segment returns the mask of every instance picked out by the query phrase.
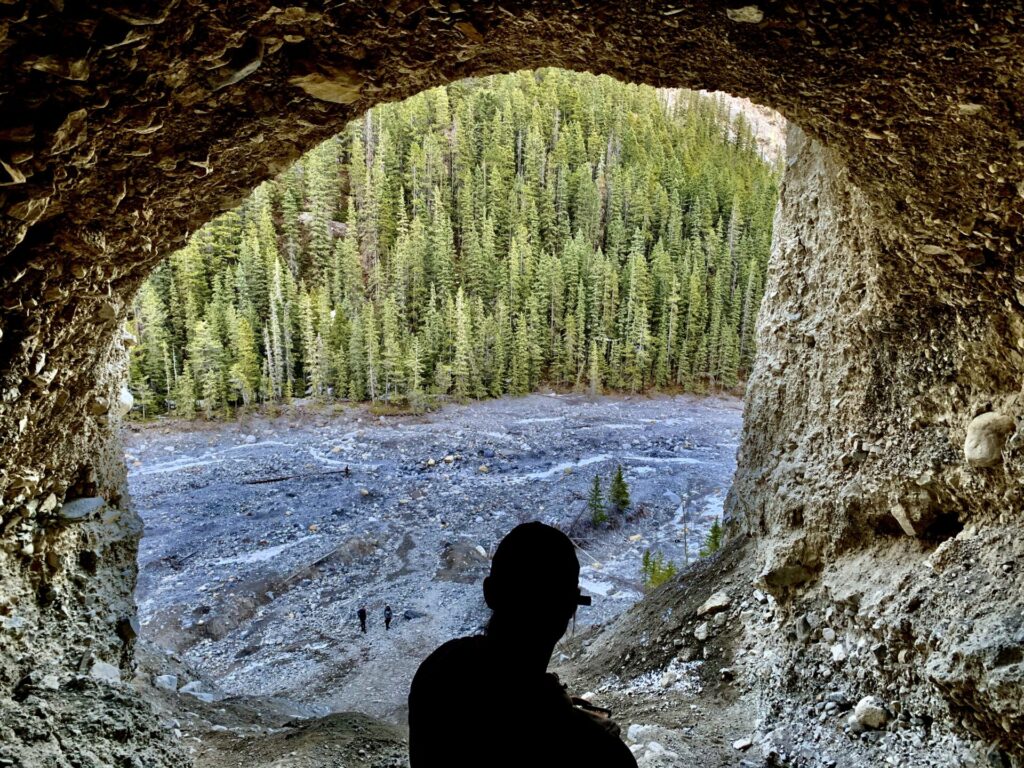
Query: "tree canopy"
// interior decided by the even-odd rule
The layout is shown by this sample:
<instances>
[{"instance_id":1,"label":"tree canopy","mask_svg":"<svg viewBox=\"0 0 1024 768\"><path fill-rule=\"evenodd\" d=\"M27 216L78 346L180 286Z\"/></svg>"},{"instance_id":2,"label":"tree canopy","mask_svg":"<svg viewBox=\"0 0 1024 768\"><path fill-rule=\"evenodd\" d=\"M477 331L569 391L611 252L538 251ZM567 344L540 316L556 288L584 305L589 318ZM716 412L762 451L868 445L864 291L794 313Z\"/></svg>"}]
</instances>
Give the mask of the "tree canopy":
<instances>
[{"instance_id":1,"label":"tree canopy","mask_svg":"<svg viewBox=\"0 0 1024 768\"><path fill-rule=\"evenodd\" d=\"M778 188L778 169L761 159L750 126L721 97L624 84L607 77L547 69L463 81L373 109L261 187L240 207L213 220L156 269L137 295L132 322L140 342L132 352L130 378L135 397L155 411L174 403L181 413L218 414L238 405L308 396L323 399L420 401L431 394L470 398L527 393L542 383L591 391L677 389L698 392L735 387L749 372Z\"/></svg>"}]
</instances>

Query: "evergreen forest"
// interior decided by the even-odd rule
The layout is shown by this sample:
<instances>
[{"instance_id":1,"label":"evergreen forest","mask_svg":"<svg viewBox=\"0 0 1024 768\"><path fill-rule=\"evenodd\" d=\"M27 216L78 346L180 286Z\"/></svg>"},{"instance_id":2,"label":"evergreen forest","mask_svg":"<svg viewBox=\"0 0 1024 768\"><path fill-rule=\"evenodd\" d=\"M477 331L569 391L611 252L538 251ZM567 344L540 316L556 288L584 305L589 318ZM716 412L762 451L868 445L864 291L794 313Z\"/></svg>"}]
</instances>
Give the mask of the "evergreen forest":
<instances>
[{"instance_id":1,"label":"evergreen forest","mask_svg":"<svg viewBox=\"0 0 1024 768\"><path fill-rule=\"evenodd\" d=\"M465 399L528 393L540 385L596 391L728 391L743 383L755 354L754 328L764 282L780 170L761 158L749 124L717 96L619 83L607 77L547 69L462 81L373 109L260 188L240 207L213 220L159 266L138 293L130 323L139 343L131 351L129 384L145 414L173 409L182 416L227 414L239 406L302 397L378 401L419 409L438 397Z\"/></svg>"}]
</instances>

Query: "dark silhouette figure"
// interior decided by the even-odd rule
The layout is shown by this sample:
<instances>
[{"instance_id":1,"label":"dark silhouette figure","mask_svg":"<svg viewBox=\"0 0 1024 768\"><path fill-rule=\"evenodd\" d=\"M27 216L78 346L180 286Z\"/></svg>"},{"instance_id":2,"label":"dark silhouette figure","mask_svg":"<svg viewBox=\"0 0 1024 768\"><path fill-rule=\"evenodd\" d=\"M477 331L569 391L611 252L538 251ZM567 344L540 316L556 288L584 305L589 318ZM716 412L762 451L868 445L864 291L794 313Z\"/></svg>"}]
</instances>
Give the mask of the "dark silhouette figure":
<instances>
[{"instance_id":1,"label":"dark silhouette figure","mask_svg":"<svg viewBox=\"0 0 1024 768\"><path fill-rule=\"evenodd\" d=\"M367 612L365 606L362 606L358 609L357 614L360 624L361 631L366 634L367 630Z\"/></svg>"},{"instance_id":2,"label":"dark silhouette figure","mask_svg":"<svg viewBox=\"0 0 1024 768\"><path fill-rule=\"evenodd\" d=\"M483 587L485 600L494 613L483 635L452 640L439 647L421 665L414 678L409 695L409 744L411 768L540 768L574 766L609 768L636 768L636 760L618 736L618 729L606 712L571 699L555 675L545 672L556 642L562 637L578 605L590 604L578 588L579 564L572 542L559 530L535 521L515 527L499 544Z\"/></svg>"},{"instance_id":3,"label":"dark silhouette figure","mask_svg":"<svg viewBox=\"0 0 1024 768\"><path fill-rule=\"evenodd\" d=\"M385 629L389 630L393 615L390 605L385 605L384 613Z\"/></svg>"}]
</instances>

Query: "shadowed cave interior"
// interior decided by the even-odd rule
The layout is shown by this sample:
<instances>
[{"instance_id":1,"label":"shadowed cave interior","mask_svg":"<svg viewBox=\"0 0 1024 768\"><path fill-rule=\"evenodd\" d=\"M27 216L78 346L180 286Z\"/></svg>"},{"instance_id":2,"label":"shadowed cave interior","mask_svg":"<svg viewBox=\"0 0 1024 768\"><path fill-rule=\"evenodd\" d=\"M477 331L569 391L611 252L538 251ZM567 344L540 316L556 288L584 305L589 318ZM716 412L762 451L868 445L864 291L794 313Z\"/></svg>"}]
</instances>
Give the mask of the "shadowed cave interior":
<instances>
[{"instance_id":1,"label":"shadowed cave interior","mask_svg":"<svg viewBox=\"0 0 1024 768\"><path fill-rule=\"evenodd\" d=\"M651 85L721 90L775 108L792 124L736 476L728 503L731 566L670 590L636 607L632 621L674 606L673 618L637 648L626 624L593 641L586 653L632 670L653 669L675 653L674 640L695 623L697 607L727 579L738 605L757 591L771 600L770 617L750 603L734 622L747 694L755 710L753 765L876 765L889 757L921 765L1021 765L1024 753L1021 495L1022 451L1017 435L1024 345L1024 273L1019 266L1024 188L1020 110L1023 41L1019 8L1009 5L778 3L626 7L611 3L347 3L329 8L166 1L101 6L15 2L0 9L0 442L0 765L187 765L183 749L132 687L95 678L129 677L135 660L134 589L140 522L127 496L119 425L124 316L144 276L195 230L371 106L464 77L545 66L584 70ZM851 740L818 720L819 695L832 689L881 697L909 736Z\"/></svg>"}]
</instances>

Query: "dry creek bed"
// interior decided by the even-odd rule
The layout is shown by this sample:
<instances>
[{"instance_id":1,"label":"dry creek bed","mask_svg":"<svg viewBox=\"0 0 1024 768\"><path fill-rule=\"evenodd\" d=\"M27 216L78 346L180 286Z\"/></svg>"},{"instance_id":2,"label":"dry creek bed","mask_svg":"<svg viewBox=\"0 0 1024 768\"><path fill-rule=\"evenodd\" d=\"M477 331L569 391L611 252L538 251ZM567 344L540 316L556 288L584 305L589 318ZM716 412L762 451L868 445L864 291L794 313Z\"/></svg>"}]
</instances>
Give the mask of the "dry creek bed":
<instances>
[{"instance_id":1,"label":"dry creek bed","mask_svg":"<svg viewBox=\"0 0 1024 768\"><path fill-rule=\"evenodd\" d=\"M174 653L202 674L212 698L230 695L270 697L300 717L353 710L402 724L409 681L423 657L446 639L477 631L487 617L479 586L490 554L504 533L520 521L540 519L573 531L583 543L581 583L595 605L578 613L579 625L608 622L642 597L640 562L647 548L682 564L686 553L693 559L721 508L734 470L741 423L742 402L731 398L585 396L548 393L452 406L424 416L377 417L363 406L328 409L299 404L277 417L249 416L236 422L205 424L162 422L130 425L125 434L131 495L147 526L139 554L138 602L145 640ZM623 466L635 512L614 529L587 533L586 499L595 473L606 488L617 465ZM355 611L364 603L370 615L368 634L360 633ZM383 607L390 603L396 616L389 632L383 628Z\"/></svg>"}]
</instances>

